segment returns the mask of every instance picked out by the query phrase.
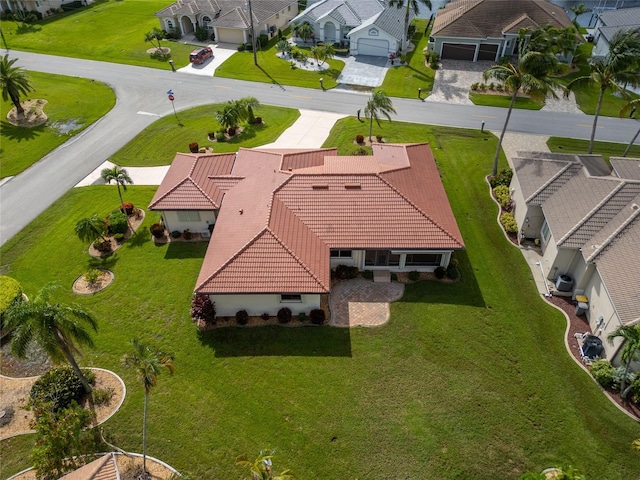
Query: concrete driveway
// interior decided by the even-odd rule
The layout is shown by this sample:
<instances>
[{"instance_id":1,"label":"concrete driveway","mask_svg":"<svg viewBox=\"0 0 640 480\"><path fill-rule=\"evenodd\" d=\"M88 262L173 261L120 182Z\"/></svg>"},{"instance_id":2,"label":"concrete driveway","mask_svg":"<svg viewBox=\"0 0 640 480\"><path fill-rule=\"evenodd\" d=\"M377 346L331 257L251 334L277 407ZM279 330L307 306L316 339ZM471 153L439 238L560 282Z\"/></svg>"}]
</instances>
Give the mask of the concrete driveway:
<instances>
[{"instance_id":1,"label":"concrete driveway","mask_svg":"<svg viewBox=\"0 0 640 480\"><path fill-rule=\"evenodd\" d=\"M345 66L337 80L339 84L375 87L382 85L385 76L390 65L390 61L385 57L368 56L360 55L356 57L352 56L345 59L339 58L345 62Z\"/></svg>"},{"instance_id":2,"label":"concrete driveway","mask_svg":"<svg viewBox=\"0 0 640 480\"><path fill-rule=\"evenodd\" d=\"M207 61L200 65L196 65L190 64L182 68L178 69L178 72L196 75L213 77L216 69L220 66L237 51L237 46L230 44L221 43L219 44L212 44L206 45L213 49L213 58L208 59Z\"/></svg>"}]
</instances>

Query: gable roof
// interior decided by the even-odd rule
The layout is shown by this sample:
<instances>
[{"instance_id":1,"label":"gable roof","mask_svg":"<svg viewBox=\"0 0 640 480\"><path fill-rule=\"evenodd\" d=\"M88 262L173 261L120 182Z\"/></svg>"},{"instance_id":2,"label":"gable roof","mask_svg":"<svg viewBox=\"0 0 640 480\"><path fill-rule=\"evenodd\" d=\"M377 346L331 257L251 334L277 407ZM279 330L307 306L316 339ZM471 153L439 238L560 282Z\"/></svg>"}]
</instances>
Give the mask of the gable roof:
<instances>
[{"instance_id":1,"label":"gable roof","mask_svg":"<svg viewBox=\"0 0 640 480\"><path fill-rule=\"evenodd\" d=\"M634 7L630 8L621 8L614 10L604 11L598 15L599 22L608 27L620 27L624 26L631 27L640 27L640 7Z\"/></svg>"},{"instance_id":2,"label":"gable roof","mask_svg":"<svg viewBox=\"0 0 640 480\"><path fill-rule=\"evenodd\" d=\"M573 25L565 11L560 7L546 0L454 0L438 11L431 34L433 36L483 38L502 38L504 33L518 33L520 28L534 28L549 25L559 28L569 27Z\"/></svg>"},{"instance_id":3,"label":"gable roof","mask_svg":"<svg viewBox=\"0 0 640 480\"><path fill-rule=\"evenodd\" d=\"M199 15L210 15L212 26L244 29L249 28L250 22L245 0L179 0L174 3L155 13L156 17L173 17L178 19L184 15L193 17ZM260 23L264 22L276 13L297 2L293 0L252 0L251 4L254 21Z\"/></svg>"},{"instance_id":4,"label":"gable roof","mask_svg":"<svg viewBox=\"0 0 640 480\"><path fill-rule=\"evenodd\" d=\"M309 6L290 22L296 22L307 21L311 23L316 23L327 17L331 17L344 26L355 27L359 26L365 21L377 15L385 9L384 2L377 0L321 0Z\"/></svg>"},{"instance_id":5,"label":"gable roof","mask_svg":"<svg viewBox=\"0 0 640 480\"><path fill-rule=\"evenodd\" d=\"M330 289L330 248L358 249L373 248L416 250L448 250L463 249L464 245L428 144L395 145L377 144L373 146L373 156L339 157L335 149L300 150L240 149L237 154L203 155L178 154L150 206L152 210L184 209L189 201L181 188L187 181L213 201L208 203L194 193L194 208L203 203L208 209L215 203L220 209L195 289L198 293L327 293Z\"/></svg>"},{"instance_id":6,"label":"gable roof","mask_svg":"<svg viewBox=\"0 0 640 480\"><path fill-rule=\"evenodd\" d=\"M607 289L622 322L628 324L640 321L640 304L638 286L640 282L640 248L640 159L612 159L613 170L609 169L601 157L590 155L577 155L519 152L519 157L513 159L514 172L525 196L527 205L540 205L558 247L578 249L586 262L594 263ZM625 172L630 179L619 176L620 171Z\"/></svg>"}]
</instances>

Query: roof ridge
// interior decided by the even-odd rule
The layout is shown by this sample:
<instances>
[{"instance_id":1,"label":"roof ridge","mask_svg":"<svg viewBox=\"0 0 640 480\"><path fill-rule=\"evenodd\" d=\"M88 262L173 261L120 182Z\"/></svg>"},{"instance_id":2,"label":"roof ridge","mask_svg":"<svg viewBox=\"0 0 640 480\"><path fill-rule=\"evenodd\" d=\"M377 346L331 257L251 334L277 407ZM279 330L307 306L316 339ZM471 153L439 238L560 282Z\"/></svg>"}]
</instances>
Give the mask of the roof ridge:
<instances>
[{"instance_id":1,"label":"roof ridge","mask_svg":"<svg viewBox=\"0 0 640 480\"><path fill-rule=\"evenodd\" d=\"M211 197L205 192L200 187L190 175L183 179L171 188L160 197L156 201L149 205L150 209L159 203L168 196L182 186L187 182L189 182L203 194L205 198L209 200L214 206L216 204Z\"/></svg>"},{"instance_id":2,"label":"roof ridge","mask_svg":"<svg viewBox=\"0 0 640 480\"><path fill-rule=\"evenodd\" d=\"M589 220L619 192L625 185L622 181L618 186L617 186L606 196L588 212L584 215L582 219L563 236L557 243L557 245L562 245L566 240Z\"/></svg>"},{"instance_id":3,"label":"roof ridge","mask_svg":"<svg viewBox=\"0 0 640 480\"><path fill-rule=\"evenodd\" d=\"M562 175L572 166L577 164L577 162L573 162L569 161L566 165L536 190L525 200L525 203L529 203L534 198L541 193L554 182Z\"/></svg>"},{"instance_id":4,"label":"roof ridge","mask_svg":"<svg viewBox=\"0 0 640 480\"><path fill-rule=\"evenodd\" d=\"M608 237L592 254L587 257L586 261L588 262L594 260L597 256L601 254L606 247L608 247L615 237L619 235L625 229L640 215L640 208L638 208Z\"/></svg>"}]
</instances>

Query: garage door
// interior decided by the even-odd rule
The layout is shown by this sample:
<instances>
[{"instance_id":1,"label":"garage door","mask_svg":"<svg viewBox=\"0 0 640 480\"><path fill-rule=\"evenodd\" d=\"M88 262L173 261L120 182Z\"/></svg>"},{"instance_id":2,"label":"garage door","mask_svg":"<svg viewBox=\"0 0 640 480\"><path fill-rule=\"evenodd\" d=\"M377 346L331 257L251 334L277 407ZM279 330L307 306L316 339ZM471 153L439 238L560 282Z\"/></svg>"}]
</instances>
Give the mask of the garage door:
<instances>
[{"instance_id":1,"label":"garage door","mask_svg":"<svg viewBox=\"0 0 640 480\"><path fill-rule=\"evenodd\" d=\"M235 44L245 43L244 42L243 30L238 29L218 28L217 31L218 37L216 40L219 42Z\"/></svg>"},{"instance_id":2,"label":"garage door","mask_svg":"<svg viewBox=\"0 0 640 480\"><path fill-rule=\"evenodd\" d=\"M498 45L494 44L481 44L479 48L478 60L485 60L494 61L496 60L496 56L498 49Z\"/></svg>"},{"instance_id":3,"label":"garage door","mask_svg":"<svg viewBox=\"0 0 640 480\"><path fill-rule=\"evenodd\" d=\"M360 38L357 43L358 55L381 56L386 57L389 53L389 40L378 39Z\"/></svg>"},{"instance_id":4,"label":"garage door","mask_svg":"<svg viewBox=\"0 0 640 480\"><path fill-rule=\"evenodd\" d=\"M442 50L441 58L444 59L470 60L473 61L475 52L475 45L464 44L444 43Z\"/></svg>"}]
</instances>

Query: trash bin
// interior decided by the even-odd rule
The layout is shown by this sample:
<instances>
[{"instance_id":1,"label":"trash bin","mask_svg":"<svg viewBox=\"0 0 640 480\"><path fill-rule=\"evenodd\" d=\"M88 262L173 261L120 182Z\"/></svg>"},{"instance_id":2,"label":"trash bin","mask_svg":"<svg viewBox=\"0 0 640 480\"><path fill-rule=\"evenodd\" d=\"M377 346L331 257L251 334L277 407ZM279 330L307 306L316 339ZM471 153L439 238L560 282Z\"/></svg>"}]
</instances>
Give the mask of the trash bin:
<instances>
[{"instance_id":1,"label":"trash bin","mask_svg":"<svg viewBox=\"0 0 640 480\"><path fill-rule=\"evenodd\" d=\"M578 302L576 306L575 313L576 316L581 316L585 314L589 307L587 303L582 302Z\"/></svg>"}]
</instances>

